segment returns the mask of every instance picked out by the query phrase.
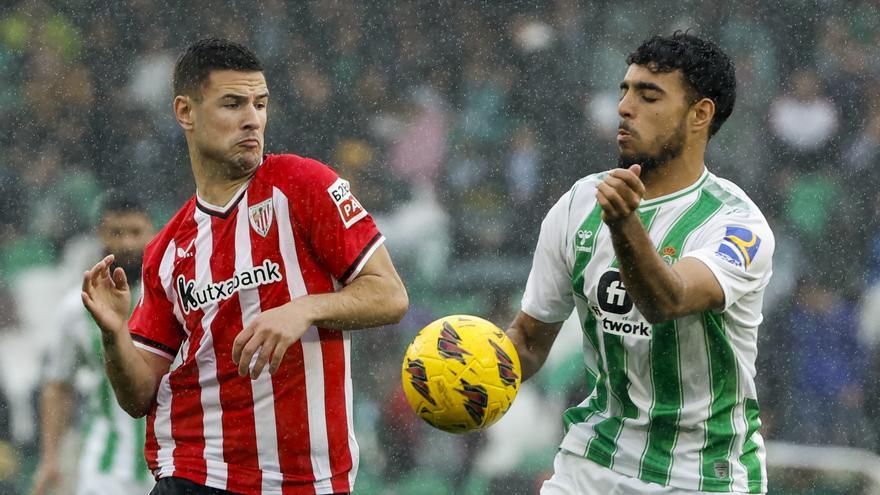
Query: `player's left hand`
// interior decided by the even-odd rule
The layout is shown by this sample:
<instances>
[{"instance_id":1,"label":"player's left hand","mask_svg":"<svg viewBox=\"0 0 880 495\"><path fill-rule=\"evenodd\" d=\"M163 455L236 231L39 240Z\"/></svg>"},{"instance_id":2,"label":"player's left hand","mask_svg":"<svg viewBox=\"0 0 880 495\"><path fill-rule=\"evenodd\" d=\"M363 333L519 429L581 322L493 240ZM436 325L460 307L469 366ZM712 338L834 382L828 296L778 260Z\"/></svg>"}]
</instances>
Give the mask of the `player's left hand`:
<instances>
[{"instance_id":1,"label":"player's left hand","mask_svg":"<svg viewBox=\"0 0 880 495\"><path fill-rule=\"evenodd\" d=\"M602 209L602 220L611 227L629 218L637 209L645 193L645 187L640 179L641 165L635 164L626 169L619 168L611 171L604 181L597 186L596 197Z\"/></svg>"},{"instance_id":2,"label":"player's left hand","mask_svg":"<svg viewBox=\"0 0 880 495\"><path fill-rule=\"evenodd\" d=\"M238 367L239 376L247 376L250 367L250 375L253 380L259 377L267 363L269 364L269 374L274 373L279 367L287 349L303 335L311 325L311 321L304 317L304 312L297 308L296 299L287 304L266 311L257 316L247 327L238 334L233 344L232 358ZM253 366L249 366L255 355L257 356Z\"/></svg>"}]
</instances>

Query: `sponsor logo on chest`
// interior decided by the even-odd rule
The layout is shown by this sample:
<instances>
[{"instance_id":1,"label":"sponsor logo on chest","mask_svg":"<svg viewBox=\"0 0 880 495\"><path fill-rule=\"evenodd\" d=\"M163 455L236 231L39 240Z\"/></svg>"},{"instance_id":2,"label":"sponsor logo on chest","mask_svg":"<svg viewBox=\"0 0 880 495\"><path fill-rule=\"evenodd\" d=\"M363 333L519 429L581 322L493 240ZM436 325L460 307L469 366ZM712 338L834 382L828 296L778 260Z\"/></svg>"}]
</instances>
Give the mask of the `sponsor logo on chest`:
<instances>
[{"instance_id":1,"label":"sponsor logo on chest","mask_svg":"<svg viewBox=\"0 0 880 495\"><path fill-rule=\"evenodd\" d=\"M176 279L177 292L180 300L181 307L186 314L230 298L241 289L249 289L282 281L283 277L278 264L266 259L261 265L252 267L241 272L237 272L229 279L214 283L210 283L203 287L195 288L195 280L188 280L181 274Z\"/></svg>"},{"instance_id":2,"label":"sponsor logo on chest","mask_svg":"<svg viewBox=\"0 0 880 495\"><path fill-rule=\"evenodd\" d=\"M605 333L613 334L631 338L648 339L652 338L652 325L644 321L637 311L633 313L634 305L627 292L617 270L608 270L600 278L596 294L598 304L592 304L590 308Z\"/></svg>"}]
</instances>

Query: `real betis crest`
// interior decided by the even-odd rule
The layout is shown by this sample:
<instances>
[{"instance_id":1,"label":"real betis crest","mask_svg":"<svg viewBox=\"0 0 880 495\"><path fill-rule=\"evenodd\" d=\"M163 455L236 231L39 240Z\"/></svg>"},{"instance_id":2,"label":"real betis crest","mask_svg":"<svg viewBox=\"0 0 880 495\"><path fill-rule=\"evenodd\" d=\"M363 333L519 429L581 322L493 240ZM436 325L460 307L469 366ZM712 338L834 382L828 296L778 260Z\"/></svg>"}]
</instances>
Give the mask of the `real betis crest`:
<instances>
[{"instance_id":1,"label":"real betis crest","mask_svg":"<svg viewBox=\"0 0 880 495\"><path fill-rule=\"evenodd\" d=\"M254 205L250 206L248 212L250 223L253 229L262 236L265 237L268 233L272 224L273 218L273 212L272 199L271 198Z\"/></svg>"}]
</instances>

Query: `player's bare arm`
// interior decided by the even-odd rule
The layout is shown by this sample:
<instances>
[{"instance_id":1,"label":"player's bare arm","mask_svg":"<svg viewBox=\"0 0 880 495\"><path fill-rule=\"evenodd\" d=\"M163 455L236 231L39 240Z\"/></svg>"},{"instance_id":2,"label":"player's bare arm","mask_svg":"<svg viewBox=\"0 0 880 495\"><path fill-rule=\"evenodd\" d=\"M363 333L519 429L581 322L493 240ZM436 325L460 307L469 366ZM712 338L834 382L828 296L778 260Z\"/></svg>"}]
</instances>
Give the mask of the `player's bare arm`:
<instances>
[{"instance_id":1,"label":"player's bare arm","mask_svg":"<svg viewBox=\"0 0 880 495\"><path fill-rule=\"evenodd\" d=\"M640 202L645 193L645 186L639 178L640 166L634 165L627 169L615 169L597 188L597 199L603 210L602 219L609 227L615 252L620 264L620 273L628 294L643 316L652 324L711 309L721 308L724 303L724 295L720 284L707 266L694 258L685 258L670 266L663 261L649 237L636 212Z\"/></svg>"},{"instance_id":2,"label":"player's bare arm","mask_svg":"<svg viewBox=\"0 0 880 495\"><path fill-rule=\"evenodd\" d=\"M168 370L171 363L168 359L136 348L128 330L128 316L131 300L131 293L124 270L118 267L110 271L115 257L111 254L99 262L90 270L84 273L82 289L83 302L101 330L106 371L120 407L133 417L141 417L147 414L157 391L160 379Z\"/></svg>"},{"instance_id":3,"label":"player's bare arm","mask_svg":"<svg viewBox=\"0 0 880 495\"><path fill-rule=\"evenodd\" d=\"M522 370L522 380L525 381L538 371L545 361L562 326L562 322L552 323L546 323L536 319L520 310L506 333L513 343L519 356Z\"/></svg>"},{"instance_id":4,"label":"player's bare arm","mask_svg":"<svg viewBox=\"0 0 880 495\"><path fill-rule=\"evenodd\" d=\"M282 306L263 312L250 323L235 339L232 355L241 376L245 376L250 368L251 378L258 378L268 362L268 373L274 373L280 366L286 350L312 326L346 330L368 328L399 322L408 309L408 297L403 284L392 264L389 254L384 246L380 246L370 258L356 278L339 292L310 295L297 298ZM256 353L257 357L252 368L250 364Z\"/></svg>"}]
</instances>

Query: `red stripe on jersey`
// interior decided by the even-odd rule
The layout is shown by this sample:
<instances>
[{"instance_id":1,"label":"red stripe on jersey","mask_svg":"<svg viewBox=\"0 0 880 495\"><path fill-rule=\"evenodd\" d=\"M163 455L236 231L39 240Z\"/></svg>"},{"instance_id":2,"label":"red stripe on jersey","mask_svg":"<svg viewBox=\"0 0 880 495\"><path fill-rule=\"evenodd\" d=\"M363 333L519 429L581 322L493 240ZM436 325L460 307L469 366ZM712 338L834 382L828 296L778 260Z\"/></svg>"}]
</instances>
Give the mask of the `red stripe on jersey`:
<instances>
[{"instance_id":1,"label":"red stripe on jersey","mask_svg":"<svg viewBox=\"0 0 880 495\"><path fill-rule=\"evenodd\" d=\"M272 376L279 467L285 475L282 490L282 494L295 493L315 493L310 484L314 481L311 459L311 446L302 344L298 340L288 348L280 366ZM281 252L278 223L290 221L274 214L273 222L265 238L250 228L253 261L256 265L267 259L280 266L284 283L259 286L260 301L263 311L284 305L291 299L287 284L289 276ZM249 204L256 204L272 197L273 188L270 182L254 183L249 193Z\"/></svg>"},{"instance_id":2,"label":"red stripe on jersey","mask_svg":"<svg viewBox=\"0 0 880 495\"><path fill-rule=\"evenodd\" d=\"M187 328L192 329L188 339L189 349L182 364L170 374L169 379L172 398L171 405L171 432L175 445L173 453L175 471L182 470L199 473L189 479L203 485L207 477L206 461L204 457L205 446L203 412L201 401L201 387L199 383L199 371L195 356L204 333L201 323L204 314L202 310L191 309L189 313L184 315ZM198 229L195 219L196 209L191 207L189 218L180 227L181 238L176 244L189 247L188 256L182 257L176 261L173 284L176 284L176 276L181 275L187 280L195 280L195 255L197 248L194 241Z\"/></svg>"},{"instance_id":3,"label":"red stripe on jersey","mask_svg":"<svg viewBox=\"0 0 880 495\"><path fill-rule=\"evenodd\" d=\"M352 468L352 462L349 439L345 391L345 369L347 364L345 358L343 336L341 331L335 330L319 329L324 365L325 397L325 406L327 425L327 433L331 468L333 475L332 484L334 492L348 492L352 489L349 485L347 474ZM337 476L344 473L347 476Z\"/></svg>"},{"instance_id":4,"label":"red stripe on jersey","mask_svg":"<svg viewBox=\"0 0 880 495\"><path fill-rule=\"evenodd\" d=\"M152 472L158 468L158 455L159 445L155 433L154 425L157 408L157 403L154 401L148 414L146 425L146 434L144 450L145 458L148 467Z\"/></svg>"},{"instance_id":5,"label":"red stripe on jersey","mask_svg":"<svg viewBox=\"0 0 880 495\"><path fill-rule=\"evenodd\" d=\"M260 485L257 457L256 435L254 425L253 400L250 377L240 377L231 353L234 340L242 329L242 317L238 293L234 293L219 309L211 325L220 398L220 402L223 406L222 422L223 436L223 462L245 469L254 469L257 474L256 480L251 476L244 477L234 472L227 472L227 490L236 493L242 493ZM237 218L237 208L225 218L211 217L213 252L210 260L212 281L216 283L233 278L235 271L235 251L223 248L227 243L234 243Z\"/></svg>"},{"instance_id":6,"label":"red stripe on jersey","mask_svg":"<svg viewBox=\"0 0 880 495\"><path fill-rule=\"evenodd\" d=\"M332 476L332 484L334 492L350 492L347 474L352 469L352 459L349 441L345 389L345 370L347 365L344 352L342 333L336 330L319 329L323 365L324 401L327 438ZM309 294L335 292L333 280L324 268L317 262L310 246L304 242L305 235L295 223L294 229L297 257L306 289ZM336 476L340 474L347 476Z\"/></svg>"},{"instance_id":7,"label":"red stripe on jersey","mask_svg":"<svg viewBox=\"0 0 880 495\"><path fill-rule=\"evenodd\" d=\"M279 461L282 471L285 475L282 490L282 495L309 493L315 493L311 485L314 479L311 461L311 446L308 415L302 344L298 341L288 348L280 368L271 376L275 393L275 413L279 452Z\"/></svg>"}]
</instances>

